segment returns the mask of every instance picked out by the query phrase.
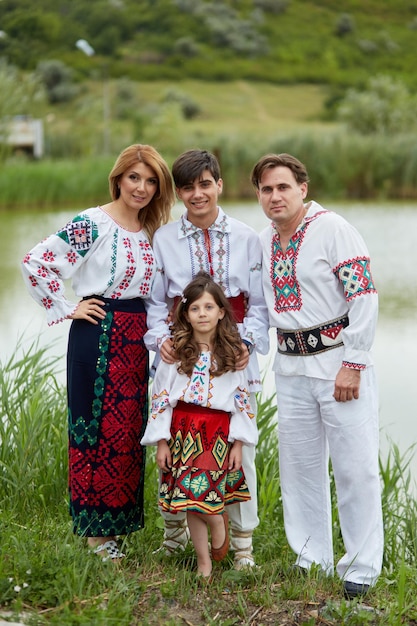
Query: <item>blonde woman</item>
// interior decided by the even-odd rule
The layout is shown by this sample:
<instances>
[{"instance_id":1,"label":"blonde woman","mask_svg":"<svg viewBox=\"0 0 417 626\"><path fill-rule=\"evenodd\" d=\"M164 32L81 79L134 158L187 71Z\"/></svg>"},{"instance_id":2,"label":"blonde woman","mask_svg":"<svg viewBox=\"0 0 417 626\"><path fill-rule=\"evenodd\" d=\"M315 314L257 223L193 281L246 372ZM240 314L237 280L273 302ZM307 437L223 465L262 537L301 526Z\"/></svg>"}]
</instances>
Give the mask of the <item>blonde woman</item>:
<instances>
[{"instance_id":1,"label":"blonde woman","mask_svg":"<svg viewBox=\"0 0 417 626\"><path fill-rule=\"evenodd\" d=\"M116 536L129 534L143 526L143 493L145 452L139 443L147 423L148 353L142 338L147 329L145 303L151 292L155 271L155 263L151 243L155 230L168 221L174 201L174 193L170 172L164 160L154 148L148 145L134 144L122 151L109 174L110 202L81 212L62 228L35 246L25 257L22 264L24 278L31 295L45 309L49 326L67 319L72 320L69 336L67 363L68 415L69 421L69 494L74 533L87 537L89 547L105 559L118 560L123 556L116 541ZM66 298L64 284L65 279L71 279L73 290L80 301L73 303Z\"/></svg>"}]
</instances>

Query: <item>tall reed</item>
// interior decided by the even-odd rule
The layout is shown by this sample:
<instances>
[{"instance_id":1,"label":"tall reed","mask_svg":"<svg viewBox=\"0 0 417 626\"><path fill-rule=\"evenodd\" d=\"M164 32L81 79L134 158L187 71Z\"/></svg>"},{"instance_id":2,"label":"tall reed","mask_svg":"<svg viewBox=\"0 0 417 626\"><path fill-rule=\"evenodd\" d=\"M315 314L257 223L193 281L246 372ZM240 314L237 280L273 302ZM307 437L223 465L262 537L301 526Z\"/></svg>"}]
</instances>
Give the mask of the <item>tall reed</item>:
<instances>
[{"instance_id":1,"label":"tall reed","mask_svg":"<svg viewBox=\"0 0 417 626\"><path fill-rule=\"evenodd\" d=\"M250 171L257 160L264 154L270 152L290 152L306 164L310 177L310 197L323 197L335 199L417 199L417 153L415 136L371 137L330 129L328 131L290 132L273 135L266 141L242 133L217 136L198 137L189 136L186 146L183 141L177 151L196 146L213 151L219 158L225 183L223 195L225 199L255 199L255 193L250 182ZM47 160L36 162L11 161L2 165L0 172L0 207L32 208L55 206L61 208L77 206L81 208L94 204L103 203L109 200L107 178L116 154L111 157L96 156L91 158L56 160ZM170 164L176 156L170 143L165 146L162 135L158 143L158 148Z\"/></svg>"},{"instance_id":2,"label":"tall reed","mask_svg":"<svg viewBox=\"0 0 417 626\"><path fill-rule=\"evenodd\" d=\"M18 356L20 345L17 346L17 352L5 363L0 362L0 482L1 486L0 506L27 510L38 504L47 505L61 500L66 488L67 449L66 442L66 397L56 378L59 357L50 357L47 348L40 348L35 341Z\"/></svg>"},{"instance_id":3,"label":"tall reed","mask_svg":"<svg viewBox=\"0 0 417 626\"><path fill-rule=\"evenodd\" d=\"M0 516L2 532L0 546L0 610L9 609L16 618L24 609L28 622L39 625L137 626L147 624L263 624L374 624L391 626L416 623L417 572L416 561L417 508L409 467L412 447L403 458L394 444L386 461L380 463L386 545L383 571L376 588L366 601L367 607L343 601L340 581L336 578L322 578L314 569L303 579L289 569L295 558L286 541L283 525L279 480L275 398L258 395L258 425L260 434L257 458L259 508L260 523L254 534L255 555L259 568L249 572L235 572L230 558L216 565L213 585L202 590L195 579L195 557L191 546L174 558L168 559L155 551L161 544L163 534L161 518L157 508L157 471L154 452L148 453L145 486L145 529L126 538L123 548L127 555L123 568L116 568L89 554L83 539L72 535L67 504L67 475L66 394L55 378L59 360L34 343L25 350L18 346L15 355L0 365ZM336 558L341 557L343 549L334 499L333 519Z\"/></svg>"}]
</instances>

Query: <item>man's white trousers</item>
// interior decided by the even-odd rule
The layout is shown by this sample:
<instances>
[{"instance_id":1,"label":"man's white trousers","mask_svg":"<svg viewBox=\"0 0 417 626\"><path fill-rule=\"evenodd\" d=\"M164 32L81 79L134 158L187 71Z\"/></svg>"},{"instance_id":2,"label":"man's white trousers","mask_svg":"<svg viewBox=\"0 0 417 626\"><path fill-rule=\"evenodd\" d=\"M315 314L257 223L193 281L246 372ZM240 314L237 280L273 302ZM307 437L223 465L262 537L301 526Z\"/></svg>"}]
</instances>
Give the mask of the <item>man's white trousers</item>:
<instances>
[{"instance_id":1,"label":"man's white trousers","mask_svg":"<svg viewBox=\"0 0 417 626\"><path fill-rule=\"evenodd\" d=\"M333 400L334 381L302 376L284 376L276 373L280 475L286 536L290 545L297 555L297 565L308 568L314 563L319 565L329 574L333 573L334 564L329 469L329 453L336 486L339 519L346 553L337 562L336 571L341 579L363 584L374 584L381 570L383 553L383 528L378 457L379 450L378 401L374 369L370 367L361 372L360 399L343 403Z\"/></svg>"}]
</instances>

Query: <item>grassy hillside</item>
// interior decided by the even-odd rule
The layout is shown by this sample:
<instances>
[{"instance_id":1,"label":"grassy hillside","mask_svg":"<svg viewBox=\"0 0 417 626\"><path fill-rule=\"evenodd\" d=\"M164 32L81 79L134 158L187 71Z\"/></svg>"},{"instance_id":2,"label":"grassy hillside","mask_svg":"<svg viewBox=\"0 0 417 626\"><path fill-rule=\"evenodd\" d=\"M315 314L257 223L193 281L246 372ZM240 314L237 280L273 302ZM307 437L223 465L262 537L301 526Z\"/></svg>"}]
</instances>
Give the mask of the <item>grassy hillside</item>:
<instances>
[{"instance_id":1,"label":"grassy hillside","mask_svg":"<svg viewBox=\"0 0 417 626\"><path fill-rule=\"evenodd\" d=\"M127 76L135 80L157 80L166 79L181 81L185 78L205 80L232 80L243 79L292 84L302 82L338 85L356 85L371 75L382 72L394 75L416 89L415 46L417 34L417 5L415 0L346 0L342 3L330 0L155 0L38 0L1 0L0 5L0 22L3 35L0 39L0 55L24 69L34 69L40 60L60 59L77 72L80 80L93 72L102 73L104 66L113 78ZM86 38L97 53L89 58L74 46L79 38Z\"/></svg>"},{"instance_id":2,"label":"grassy hillside","mask_svg":"<svg viewBox=\"0 0 417 626\"><path fill-rule=\"evenodd\" d=\"M9 163L0 195L4 205L39 204L95 198L97 187L95 179L105 180L116 153L132 142L152 143L170 163L180 152L193 146L212 150L220 157L229 197L254 197L247 176L254 162L266 151L290 151L307 163L317 191L335 197L369 198L377 197L416 198L417 166L415 132L410 125L405 136L399 132L370 137L363 133L351 133L334 121L334 107L351 85L361 88L372 75L390 74L416 94L415 41L417 34L417 0L344 0L343 4L328 0L93 0L0 0L0 62L16 63L22 70L0 94L0 116L29 113L44 120L47 164L33 168L33 187L19 185L21 162ZM58 84L60 98L46 102L10 99L12 88L18 93L23 79L29 77L40 62L63 62L70 75L66 82ZM56 160L96 163L96 174L86 164L84 180L75 180L74 189L68 190L73 164L63 164L61 181ZM95 48L94 56L87 56L74 45L82 37ZM49 80L55 80L50 64Z\"/></svg>"},{"instance_id":3,"label":"grassy hillside","mask_svg":"<svg viewBox=\"0 0 417 626\"><path fill-rule=\"evenodd\" d=\"M112 156L126 145L135 141L154 144L170 158L187 147L198 145L213 149L226 142L230 144L237 143L244 145L248 141L258 144L261 152L267 140L284 132L311 133L336 127L323 120L328 89L322 86L312 85L283 86L239 80L231 83L185 80L179 86L167 81L126 82L110 79L105 86L103 99L103 81L86 81L78 97L69 103L57 105L46 105L38 113L44 120L47 154L55 158L85 156L102 154L106 142L108 154ZM178 100L192 103L196 108L196 115L189 120L184 117ZM103 116L103 106L107 112Z\"/></svg>"},{"instance_id":4,"label":"grassy hillside","mask_svg":"<svg viewBox=\"0 0 417 626\"><path fill-rule=\"evenodd\" d=\"M178 89L196 102L201 112L193 119L186 121L189 130L206 134L224 134L232 131L239 135L247 133L269 136L274 133L296 127L300 129L307 124L310 129L315 124L320 125L324 112L324 103L328 93L325 87L313 85L280 86L267 83L257 83L241 80L228 83L199 81L187 79L181 82ZM138 88L139 96L145 102L163 100L165 93L173 86L165 81L141 83Z\"/></svg>"}]
</instances>

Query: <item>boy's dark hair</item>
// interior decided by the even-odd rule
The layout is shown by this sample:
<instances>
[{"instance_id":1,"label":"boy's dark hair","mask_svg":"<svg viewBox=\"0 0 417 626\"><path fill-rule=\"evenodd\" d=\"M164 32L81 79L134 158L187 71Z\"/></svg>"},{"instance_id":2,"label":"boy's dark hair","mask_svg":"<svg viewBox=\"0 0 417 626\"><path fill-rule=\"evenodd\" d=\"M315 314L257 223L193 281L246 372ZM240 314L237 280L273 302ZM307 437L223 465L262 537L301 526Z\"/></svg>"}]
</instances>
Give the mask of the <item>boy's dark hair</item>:
<instances>
[{"instance_id":1,"label":"boy's dark hair","mask_svg":"<svg viewBox=\"0 0 417 626\"><path fill-rule=\"evenodd\" d=\"M178 304L175 311L173 329L173 338L174 348L180 362L179 371L190 376L200 355L200 349L194 338L192 326L187 319L187 313L190 305L202 296L204 292L209 293L220 308L224 310L224 316L217 324L212 353L212 375L219 376L228 371L236 371L236 361L242 354L242 342L233 315L230 305L222 289L212 278L208 273L200 271L196 276L186 287Z\"/></svg>"},{"instance_id":2,"label":"boy's dark hair","mask_svg":"<svg viewBox=\"0 0 417 626\"><path fill-rule=\"evenodd\" d=\"M209 170L216 182L221 178L220 168L219 163L215 155L205 150L192 149L185 152L178 157L173 164L172 169L172 174L176 188L181 188L191 183L200 178L205 170Z\"/></svg>"}]
</instances>

